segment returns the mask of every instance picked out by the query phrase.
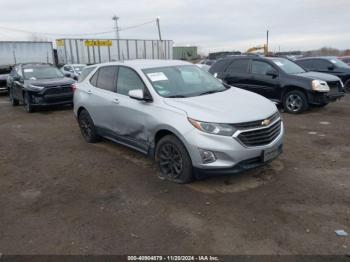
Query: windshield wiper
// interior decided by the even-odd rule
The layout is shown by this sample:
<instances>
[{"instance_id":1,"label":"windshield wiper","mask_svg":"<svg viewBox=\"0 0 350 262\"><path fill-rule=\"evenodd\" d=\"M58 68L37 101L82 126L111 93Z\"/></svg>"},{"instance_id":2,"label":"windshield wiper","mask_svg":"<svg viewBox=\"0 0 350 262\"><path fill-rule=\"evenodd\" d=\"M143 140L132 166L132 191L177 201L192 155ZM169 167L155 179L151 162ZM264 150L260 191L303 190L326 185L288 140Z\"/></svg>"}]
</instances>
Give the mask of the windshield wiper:
<instances>
[{"instance_id":1,"label":"windshield wiper","mask_svg":"<svg viewBox=\"0 0 350 262\"><path fill-rule=\"evenodd\" d=\"M198 96L207 95L207 94L211 94L219 92L222 92L228 89L223 89L225 90L212 90L208 91L198 94Z\"/></svg>"},{"instance_id":2,"label":"windshield wiper","mask_svg":"<svg viewBox=\"0 0 350 262\"><path fill-rule=\"evenodd\" d=\"M174 95L170 96L165 97L167 98L185 98L188 96L180 95Z\"/></svg>"}]
</instances>

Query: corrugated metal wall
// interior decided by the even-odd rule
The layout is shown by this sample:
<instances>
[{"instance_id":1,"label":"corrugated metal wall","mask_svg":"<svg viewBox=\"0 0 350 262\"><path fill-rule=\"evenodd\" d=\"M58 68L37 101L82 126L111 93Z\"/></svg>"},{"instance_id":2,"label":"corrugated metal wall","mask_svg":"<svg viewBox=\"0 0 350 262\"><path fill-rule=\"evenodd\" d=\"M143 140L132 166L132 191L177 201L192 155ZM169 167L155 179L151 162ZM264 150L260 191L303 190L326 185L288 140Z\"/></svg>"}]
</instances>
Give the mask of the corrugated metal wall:
<instances>
[{"instance_id":1,"label":"corrugated metal wall","mask_svg":"<svg viewBox=\"0 0 350 262\"><path fill-rule=\"evenodd\" d=\"M51 42L43 42L21 41L5 41L0 43L0 65L12 65L18 63L38 62L43 63L53 63L53 50Z\"/></svg>"},{"instance_id":2,"label":"corrugated metal wall","mask_svg":"<svg viewBox=\"0 0 350 262\"><path fill-rule=\"evenodd\" d=\"M112 61L136 59L172 59L173 55L173 41L169 40L159 41L161 40L145 40L123 39L118 40L114 39L56 39L58 60L59 64L75 63L90 64L100 63Z\"/></svg>"}]
</instances>

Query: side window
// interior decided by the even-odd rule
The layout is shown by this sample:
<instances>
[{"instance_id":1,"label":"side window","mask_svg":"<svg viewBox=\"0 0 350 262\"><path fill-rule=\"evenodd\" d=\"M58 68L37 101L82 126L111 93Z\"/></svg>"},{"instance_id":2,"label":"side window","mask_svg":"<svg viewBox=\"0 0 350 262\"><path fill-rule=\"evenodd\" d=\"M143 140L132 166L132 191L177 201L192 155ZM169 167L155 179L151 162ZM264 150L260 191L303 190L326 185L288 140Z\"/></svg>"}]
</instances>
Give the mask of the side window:
<instances>
[{"instance_id":1,"label":"side window","mask_svg":"<svg viewBox=\"0 0 350 262\"><path fill-rule=\"evenodd\" d=\"M209 72L213 73L217 73L224 72L227 67L229 64L229 60L217 60L219 61L215 62L209 70Z\"/></svg>"},{"instance_id":2,"label":"side window","mask_svg":"<svg viewBox=\"0 0 350 262\"><path fill-rule=\"evenodd\" d=\"M325 70L327 71L330 66L332 66L331 62L325 60L317 59L319 60L315 60L316 69L321 70Z\"/></svg>"},{"instance_id":3,"label":"side window","mask_svg":"<svg viewBox=\"0 0 350 262\"><path fill-rule=\"evenodd\" d=\"M97 70L92 77L91 76L90 82L93 86L97 87L97 81L99 70Z\"/></svg>"},{"instance_id":4,"label":"side window","mask_svg":"<svg viewBox=\"0 0 350 262\"><path fill-rule=\"evenodd\" d=\"M227 69L227 72L234 73L247 73L248 71L249 59L241 59L233 61Z\"/></svg>"},{"instance_id":5,"label":"side window","mask_svg":"<svg viewBox=\"0 0 350 262\"><path fill-rule=\"evenodd\" d=\"M266 75L267 72L273 70L273 67L269 64L265 62L261 61L253 61L252 64L252 74Z\"/></svg>"},{"instance_id":6,"label":"side window","mask_svg":"<svg viewBox=\"0 0 350 262\"><path fill-rule=\"evenodd\" d=\"M74 71L72 67L70 66L65 66L64 69L65 71L72 72Z\"/></svg>"},{"instance_id":7,"label":"side window","mask_svg":"<svg viewBox=\"0 0 350 262\"><path fill-rule=\"evenodd\" d=\"M115 66L106 66L100 68L98 73L97 84L96 86L99 88L109 91L115 92L115 83L116 71L117 67Z\"/></svg>"},{"instance_id":8,"label":"side window","mask_svg":"<svg viewBox=\"0 0 350 262\"><path fill-rule=\"evenodd\" d=\"M314 60L301 60L296 62L304 68L308 69L312 69L314 68L313 61Z\"/></svg>"},{"instance_id":9,"label":"side window","mask_svg":"<svg viewBox=\"0 0 350 262\"><path fill-rule=\"evenodd\" d=\"M117 84L117 93L125 95L128 95L129 90L140 89L144 90L145 87L143 82L137 73L131 69L126 67L119 67L119 68Z\"/></svg>"},{"instance_id":10,"label":"side window","mask_svg":"<svg viewBox=\"0 0 350 262\"><path fill-rule=\"evenodd\" d=\"M86 79L86 77L97 67L87 67L89 68L84 68L78 79L78 81L79 83Z\"/></svg>"}]
</instances>

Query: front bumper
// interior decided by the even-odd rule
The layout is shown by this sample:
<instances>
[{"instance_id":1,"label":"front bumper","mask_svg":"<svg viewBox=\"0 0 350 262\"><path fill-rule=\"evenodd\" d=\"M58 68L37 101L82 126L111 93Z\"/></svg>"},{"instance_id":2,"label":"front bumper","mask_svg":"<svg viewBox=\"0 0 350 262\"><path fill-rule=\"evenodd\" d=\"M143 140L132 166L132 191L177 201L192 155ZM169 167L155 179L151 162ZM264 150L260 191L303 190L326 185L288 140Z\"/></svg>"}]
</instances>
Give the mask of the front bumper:
<instances>
[{"instance_id":1,"label":"front bumper","mask_svg":"<svg viewBox=\"0 0 350 262\"><path fill-rule=\"evenodd\" d=\"M283 122L281 122L281 130L278 136L270 143L268 145L252 147L248 147L244 145L234 136L230 137L213 135L204 133L196 129L189 132L185 135L187 149L191 157L194 170L200 173L213 174L222 174L235 173L250 169L267 164L277 157L282 152L283 144L284 129ZM199 149L211 151L215 154L216 161L206 164L203 161ZM273 148L278 149L278 154L274 157L266 162L263 161L263 152Z\"/></svg>"},{"instance_id":2,"label":"front bumper","mask_svg":"<svg viewBox=\"0 0 350 262\"><path fill-rule=\"evenodd\" d=\"M72 104L73 102L73 93L49 94L51 95L39 92L29 92L31 105L40 107L41 106L46 106L61 105Z\"/></svg>"},{"instance_id":3,"label":"front bumper","mask_svg":"<svg viewBox=\"0 0 350 262\"><path fill-rule=\"evenodd\" d=\"M309 103L312 104L319 105L326 104L331 102L335 102L337 100L341 98L345 95L345 92L334 92L330 93L310 92L309 95Z\"/></svg>"},{"instance_id":4,"label":"front bumper","mask_svg":"<svg viewBox=\"0 0 350 262\"><path fill-rule=\"evenodd\" d=\"M283 144L278 145L278 154L276 157L265 162L263 160L263 153L258 157L253 158L242 161L232 167L224 168L209 169L201 168L194 167L194 170L196 177L201 177L217 175L225 175L238 173L249 170L264 166L271 162L279 156L283 151Z\"/></svg>"}]
</instances>

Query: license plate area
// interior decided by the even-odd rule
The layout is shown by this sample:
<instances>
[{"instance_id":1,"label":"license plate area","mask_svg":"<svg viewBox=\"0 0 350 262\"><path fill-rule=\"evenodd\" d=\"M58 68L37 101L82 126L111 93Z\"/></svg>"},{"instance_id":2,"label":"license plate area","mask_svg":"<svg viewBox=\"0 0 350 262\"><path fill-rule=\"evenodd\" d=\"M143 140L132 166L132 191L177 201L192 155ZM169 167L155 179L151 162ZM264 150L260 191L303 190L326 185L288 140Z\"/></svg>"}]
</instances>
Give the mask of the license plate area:
<instances>
[{"instance_id":1,"label":"license plate area","mask_svg":"<svg viewBox=\"0 0 350 262\"><path fill-rule=\"evenodd\" d=\"M263 158L263 162L265 162L269 161L273 159L279 155L280 149L278 146L273 146L275 147L272 147L263 151L262 158Z\"/></svg>"}]
</instances>

